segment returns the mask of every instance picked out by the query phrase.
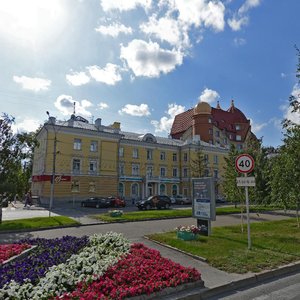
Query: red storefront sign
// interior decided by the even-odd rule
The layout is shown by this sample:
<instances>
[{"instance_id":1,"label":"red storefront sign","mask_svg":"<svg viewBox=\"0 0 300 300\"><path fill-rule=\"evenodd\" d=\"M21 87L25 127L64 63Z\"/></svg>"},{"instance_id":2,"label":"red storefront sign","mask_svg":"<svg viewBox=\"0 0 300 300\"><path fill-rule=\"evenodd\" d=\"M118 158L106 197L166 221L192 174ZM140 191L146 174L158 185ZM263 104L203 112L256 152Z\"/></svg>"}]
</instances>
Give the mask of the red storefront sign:
<instances>
[{"instance_id":1,"label":"red storefront sign","mask_svg":"<svg viewBox=\"0 0 300 300\"><path fill-rule=\"evenodd\" d=\"M52 175L36 175L32 176L32 182L38 182L51 181ZM55 183L58 183L62 181L66 182L70 182L71 180L71 176L61 175L55 175Z\"/></svg>"}]
</instances>

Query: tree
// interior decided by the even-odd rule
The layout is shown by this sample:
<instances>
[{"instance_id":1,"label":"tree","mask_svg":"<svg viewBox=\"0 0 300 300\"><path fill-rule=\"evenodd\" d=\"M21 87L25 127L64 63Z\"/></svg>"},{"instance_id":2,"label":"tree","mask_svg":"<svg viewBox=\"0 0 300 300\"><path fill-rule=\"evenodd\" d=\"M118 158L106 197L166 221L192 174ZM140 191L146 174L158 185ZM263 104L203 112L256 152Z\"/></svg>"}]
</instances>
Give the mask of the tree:
<instances>
[{"instance_id":1,"label":"tree","mask_svg":"<svg viewBox=\"0 0 300 300\"><path fill-rule=\"evenodd\" d=\"M207 168L207 161L200 147L195 151L195 155L194 158L191 158L191 162L190 164L192 175L192 177L198 177L196 178L204 177L206 168Z\"/></svg>"},{"instance_id":2,"label":"tree","mask_svg":"<svg viewBox=\"0 0 300 300\"><path fill-rule=\"evenodd\" d=\"M14 122L14 118L4 113L0 118L0 193L1 197L0 208L0 223L2 220L2 202L4 195L12 200L14 194L19 193L19 194L24 193L29 186L28 180L31 175L32 156L33 150L37 143L35 137L35 133L22 133L14 134L12 130L12 125Z\"/></svg>"},{"instance_id":3,"label":"tree","mask_svg":"<svg viewBox=\"0 0 300 300\"><path fill-rule=\"evenodd\" d=\"M282 123L285 131L284 136L284 145L280 148L279 153L274 162L272 170L272 175L270 183L272 190L271 196L274 201L282 203L287 208L296 207L297 221L298 227L300 228L299 216L300 200L300 163L299 165L300 157L300 124L289 119L285 119ZM299 93L293 93L289 98L289 106L292 112L293 113L300 116L300 97ZM296 78L298 78L298 87L300 83L300 50L295 46L298 56L298 62L296 74ZM299 91L299 87L295 89Z\"/></svg>"},{"instance_id":4,"label":"tree","mask_svg":"<svg viewBox=\"0 0 300 300\"><path fill-rule=\"evenodd\" d=\"M244 194L242 188L238 187L237 188L236 179L238 176L238 174L235 168L235 160L239 153L234 145L232 144L230 148L230 150L227 157L225 157L225 161L223 187L224 194L228 201L232 202L236 205L234 206L237 207L237 203L241 202L244 196Z\"/></svg>"}]
</instances>

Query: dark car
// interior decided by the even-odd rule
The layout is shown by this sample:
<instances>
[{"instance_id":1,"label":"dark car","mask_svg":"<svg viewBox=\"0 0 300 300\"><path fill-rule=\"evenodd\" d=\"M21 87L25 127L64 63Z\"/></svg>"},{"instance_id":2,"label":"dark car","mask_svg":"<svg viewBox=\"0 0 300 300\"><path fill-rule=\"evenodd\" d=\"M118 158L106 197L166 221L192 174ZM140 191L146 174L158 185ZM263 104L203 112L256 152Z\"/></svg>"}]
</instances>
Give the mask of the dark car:
<instances>
[{"instance_id":1,"label":"dark car","mask_svg":"<svg viewBox=\"0 0 300 300\"><path fill-rule=\"evenodd\" d=\"M126 204L125 200L124 200L119 197L109 196L111 197L106 198L110 200L110 206L115 207L125 207L126 205Z\"/></svg>"},{"instance_id":2,"label":"dark car","mask_svg":"<svg viewBox=\"0 0 300 300\"><path fill-rule=\"evenodd\" d=\"M171 201L170 197L163 195L153 195L155 196L151 196L145 200L138 201L136 204L136 205L140 210L145 209L147 210L152 209L162 209L160 208L168 209L171 205Z\"/></svg>"},{"instance_id":3,"label":"dark car","mask_svg":"<svg viewBox=\"0 0 300 300\"><path fill-rule=\"evenodd\" d=\"M105 198L93 197L91 197L82 201L81 202L81 206L84 207L89 207L102 208L106 208L111 206L111 203L109 199Z\"/></svg>"},{"instance_id":4,"label":"dark car","mask_svg":"<svg viewBox=\"0 0 300 300\"><path fill-rule=\"evenodd\" d=\"M175 204L179 204L182 205L186 204L190 204L192 203L191 199L187 198L187 197L180 195L176 195L178 196L174 196Z\"/></svg>"},{"instance_id":5,"label":"dark car","mask_svg":"<svg viewBox=\"0 0 300 300\"><path fill-rule=\"evenodd\" d=\"M216 197L216 203L221 204L222 204L226 203L226 199L222 196L218 195Z\"/></svg>"}]
</instances>

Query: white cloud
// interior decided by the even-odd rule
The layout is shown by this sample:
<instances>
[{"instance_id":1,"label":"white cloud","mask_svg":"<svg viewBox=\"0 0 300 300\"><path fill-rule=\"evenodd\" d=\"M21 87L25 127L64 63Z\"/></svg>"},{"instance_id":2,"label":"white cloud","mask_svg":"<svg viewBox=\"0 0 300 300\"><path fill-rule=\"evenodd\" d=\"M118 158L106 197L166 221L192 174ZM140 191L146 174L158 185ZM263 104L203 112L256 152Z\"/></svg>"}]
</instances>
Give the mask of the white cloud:
<instances>
[{"instance_id":1,"label":"white cloud","mask_svg":"<svg viewBox=\"0 0 300 300\"><path fill-rule=\"evenodd\" d=\"M112 10L127 11L132 10L140 6L146 9L150 8L152 0L112 0L101 0L101 4L103 11L107 12L108 11Z\"/></svg>"},{"instance_id":2,"label":"white cloud","mask_svg":"<svg viewBox=\"0 0 300 300\"><path fill-rule=\"evenodd\" d=\"M172 50L168 50L162 49L158 43L150 42L148 43L142 40L135 39L129 43L127 47L121 46L121 53L120 58L125 60L128 66L133 72L135 76L158 77L160 76L160 73L168 73L175 69L176 65L181 65L183 60L183 55L181 52L174 49Z\"/></svg>"},{"instance_id":3,"label":"white cloud","mask_svg":"<svg viewBox=\"0 0 300 300\"><path fill-rule=\"evenodd\" d=\"M220 31L224 30L225 23L224 20L225 7L221 1L217 1L197 0L176 0L171 2L174 10L177 10L179 14L178 19L191 26L192 25L196 27L203 25L206 27L211 27L216 31Z\"/></svg>"},{"instance_id":4,"label":"white cloud","mask_svg":"<svg viewBox=\"0 0 300 300\"><path fill-rule=\"evenodd\" d=\"M109 108L109 105L107 103L101 102L98 104L99 109L101 110Z\"/></svg>"},{"instance_id":5,"label":"white cloud","mask_svg":"<svg viewBox=\"0 0 300 300\"><path fill-rule=\"evenodd\" d=\"M130 104L126 104L120 111L119 109L119 114L127 114L132 116L136 116L140 117L145 116L149 116L150 114L149 108L147 104L134 105Z\"/></svg>"},{"instance_id":6,"label":"white cloud","mask_svg":"<svg viewBox=\"0 0 300 300\"><path fill-rule=\"evenodd\" d=\"M243 5L239 8L238 12L239 14L243 14L249 11L249 9L256 7L260 5L261 0L246 0Z\"/></svg>"},{"instance_id":7,"label":"white cloud","mask_svg":"<svg viewBox=\"0 0 300 300\"><path fill-rule=\"evenodd\" d=\"M269 124L268 123L264 123L260 124L256 123L251 119L250 118L251 127L251 131L255 134L256 134L260 131L265 127Z\"/></svg>"},{"instance_id":8,"label":"white cloud","mask_svg":"<svg viewBox=\"0 0 300 300\"><path fill-rule=\"evenodd\" d=\"M185 24L169 17L165 17L158 19L156 15L150 17L148 22L140 25L140 29L145 33L153 36L161 40L161 41L165 41L169 43L174 46L178 47L183 46L185 47L189 45L188 28Z\"/></svg>"},{"instance_id":9,"label":"white cloud","mask_svg":"<svg viewBox=\"0 0 300 300\"><path fill-rule=\"evenodd\" d=\"M71 85L75 86L79 86L87 84L90 80L90 77L84 72L74 72L71 74L67 74L66 77L67 80Z\"/></svg>"},{"instance_id":10,"label":"white cloud","mask_svg":"<svg viewBox=\"0 0 300 300\"><path fill-rule=\"evenodd\" d=\"M21 84L22 88L25 89L31 90L37 92L43 90L48 90L51 84L51 80L44 79L40 78L35 78L24 76L18 77L20 76L13 76L13 80L17 83Z\"/></svg>"},{"instance_id":11,"label":"white cloud","mask_svg":"<svg viewBox=\"0 0 300 300\"><path fill-rule=\"evenodd\" d=\"M102 25L96 28L95 30L100 33L104 35L108 35L114 37L114 38L118 36L121 33L128 34L132 34L132 28L130 27L126 27L125 25L117 23L114 23L114 24L106 26Z\"/></svg>"},{"instance_id":12,"label":"white cloud","mask_svg":"<svg viewBox=\"0 0 300 300\"><path fill-rule=\"evenodd\" d=\"M202 102L206 102L210 104L215 102L218 98L220 98L219 94L215 91L207 88L205 88L202 92L198 99L198 100Z\"/></svg>"},{"instance_id":13,"label":"white cloud","mask_svg":"<svg viewBox=\"0 0 300 300\"><path fill-rule=\"evenodd\" d=\"M245 45L246 44L246 40L243 38L234 38L234 45L238 47L241 46Z\"/></svg>"},{"instance_id":14,"label":"white cloud","mask_svg":"<svg viewBox=\"0 0 300 300\"><path fill-rule=\"evenodd\" d=\"M185 111L185 107L174 103L175 104L168 104L168 111L165 112L169 115L166 117L167 116L162 117L159 121L155 120L152 120L151 123L155 128L155 132L157 133L160 132L164 132L169 133L171 129L174 119L176 115L181 113Z\"/></svg>"},{"instance_id":15,"label":"white cloud","mask_svg":"<svg viewBox=\"0 0 300 300\"><path fill-rule=\"evenodd\" d=\"M243 26L247 25L249 21L249 18L246 16L240 17L240 18L235 16L234 18L228 20L228 24L233 31L239 31L242 27Z\"/></svg>"},{"instance_id":16,"label":"white cloud","mask_svg":"<svg viewBox=\"0 0 300 300\"><path fill-rule=\"evenodd\" d=\"M93 105L90 101L83 99L85 100L78 101L73 99L72 96L66 95L60 95L56 100L54 104L57 109L64 115L70 115L73 113L74 109L74 102L75 104L75 108L76 114L89 117L93 114L86 109L93 106Z\"/></svg>"},{"instance_id":17,"label":"white cloud","mask_svg":"<svg viewBox=\"0 0 300 300\"><path fill-rule=\"evenodd\" d=\"M260 5L261 1L262 0L246 0L238 10L237 13L234 13L234 16L228 20L228 24L233 31L239 31L242 27L247 25L249 22L249 17L245 14L247 14L249 10Z\"/></svg>"},{"instance_id":18,"label":"white cloud","mask_svg":"<svg viewBox=\"0 0 300 300\"><path fill-rule=\"evenodd\" d=\"M33 132L37 130L41 124L41 123L39 120L26 118L21 122L17 122L14 124L12 124L12 129L14 133L23 132Z\"/></svg>"},{"instance_id":19,"label":"white cloud","mask_svg":"<svg viewBox=\"0 0 300 300\"><path fill-rule=\"evenodd\" d=\"M122 78L120 74L120 67L114 64L108 63L107 63L105 67L102 69L96 65L87 67L88 70L92 78L94 78L97 82L101 82L106 84L109 85L115 85L117 82L122 80Z\"/></svg>"},{"instance_id":20,"label":"white cloud","mask_svg":"<svg viewBox=\"0 0 300 300\"><path fill-rule=\"evenodd\" d=\"M296 124L300 125L300 111L292 112L292 107L288 105L286 105L281 107L281 108L284 112L284 118L289 120ZM299 102L300 100L300 86L299 86L296 84L293 88L291 95L292 94Z\"/></svg>"}]
</instances>

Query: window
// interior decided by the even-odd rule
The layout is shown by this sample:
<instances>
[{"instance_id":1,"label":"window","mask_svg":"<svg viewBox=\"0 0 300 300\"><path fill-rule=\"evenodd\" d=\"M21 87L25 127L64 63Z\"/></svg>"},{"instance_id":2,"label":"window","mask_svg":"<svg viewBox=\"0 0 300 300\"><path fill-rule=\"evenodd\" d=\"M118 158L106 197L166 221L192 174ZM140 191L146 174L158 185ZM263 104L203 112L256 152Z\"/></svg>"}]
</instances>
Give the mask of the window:
<instances>
[{"instance_id":1,"label":"window","mask_svg":"<svg viewBox=\"0 0 300 300\"><path fill-rule=\"evenodd\" d=\"M147 169L147 174L148 178L151 178L153 174L153 167L152 166L148 166Z\"/></svg>"},{"instance_id":2,"label":"window","mask_svg":"<svg viewBox=\"0 0 300 300\"><path fill-rule=\"evenodd\" d=\"M177 153L173 153L173 161L177 161Z\"/></svg>"},{"instance_id":3,"label":"window","mask_svg":"<svg viewBox=\"0 0 300 300\"><path fill-rule=\"evenodd\" d=\"M173 173L173 177L177 177L178 171L178 169L177 168L173 168L173 172L171 173Z\"/></svg>"},{"instance_id":4,"label":"window","mask_svg":"<svg viewBox=\"0 0 300 300\"><path fill-rule=\"evenodd\" d=\"M73 163L72 168L74 174L79 174L80 172L81 163L80 159L73 159Z\"/></svg>"},{"instance_id":5,"label":"window","mask_svg":"<svg viewBox=\"0 0 300 300\"><path fill-rule=\"evenodd\" d=\"M90 161L89 162L89 174L96 174L97 170L97 162L93 160L92 160Z\"/></svg>"},{"instance_id":6,"label":"window","mask_svg":"<svg viewBox=\"0 0 300 300\"><path fill-rule=\"evenodd\" d=\"M213 131L210 127L209 132L210 133L208 134L213 135Z\"/></svg>"},{"instance_id":7,"label":"window","mask_svg":"<svg viewBox=\"0 0 300 300\"><path fill-rule=\"evenodd\" d=\"M151 149L147 149L147 160L152 160L153 158L153 150Z\"/></svg>"},{"instance_id":8,"label":"window","mask_svg":"<svg viewBox=\"0 0 300 300\"><path fill-rule=\"evenodd\" d=\"M135 148L133 150L133 158L138 158L138 150L139 149Z\"/></svg>"},{"instance_id":9,"label":"window","mask_svg":"<svg viewBox=\"0 0 300 300\"><path fill-rule=\"evenodd\" d=\"M183 177L188 177L188 169L187 168L183 168Z\"/></svg>"},{"instance_id":10,"label":"window","mask_svg":"<svg viewBox=\"0 0 300 300\"><path fill-rule=\"evenodd\" d=\"M119 183L119 195L122 197L124 197L124 184L123 183Z\"/></svg>"},{"instance_id":11,"label":"window","mask_svg":"<svg viewBox=\"0 0 300 300\"><path fill-rule=\"evenodd\" d=\"M173 185L172 188L172 195L175 196L178 194L178 186L177 185Z\"/></svg>"},{"instance_id":12,"label":"window","mask_svg":"<svg viewBox=\"0 0 300 300\"><path fill-rule=\"evenodd\" d=\"M124 164L120 164L119 167L119 175L122 176L125 174L124 171L125 167Z\"/></svg>"},{"instance_id":13,"label":"window","mask_svg":"<svg viewBox=\"0 0 300 300\"><path fill-rule=\"evenodd\" d=\"M216 131L215 134L216 137L220 137L220 131Z\"/></svg>"},{"instance_id":14,"label":"window","mask_svg":"<svg viewBox=\"0 0 300 300\"><path fill-rule=\"evenodd\" d=\"M210 118L208 118L208 123L212 123L212 119Z\"/></svg>"},{"instance_id":15,"label":"window","mask_svg":"<svg viewBox=\"0 0 300 300\"><path fill-rule=\"evenodd\" d=\"M97 152L98 145L97 141L91 141L90 147L90 151L93 152Z\"/></svg>"},{"instance_id":16,"label":"window","mask_svg":"<svg viewBox=\"0 0 300 300\"><path fill-rule=\"evenodd\" d=\"M73 180L71 184L71 192L79 192L80 190L79 181L77 180Z\"/></svg>"},{"instance_id":17,"label":"window","mask_svg":"<svg viewBox=\"0 0 300 300\"><path fill-rule=\"evenodd\" d=\"M204 171L204 177L209 177L209 171L210 170L206 169Z\"/></svg>"},{"instance_id":18,"label":"window","mask_svg":"<svg viewBox=\"0 0 300 300\"><path fill-rule=\"evenodd\" d=\"M124 157L124 149L125 148L121 147L119 149L119 157Z\"/></svg>"},{"instance_id":19,"label":"window","mask_svg":"<svg viewBox=\"0 0 300 300\"><path fill-rule=\"evenodd\" d=\"M166 188L165 184L160 184L160 195L165 195L166 192Z\"/></svg>"},{"instance_id":20,"label":"window","mask_svg":"<svg viewBox=\"0 0 300 300\"><path fill-rule=\"evenodd\" d=\"M73 148L75 150L81 150L82 144L81 139L74 139L74 143Z\"/></svg>"},{"instance_id":21,"label":"window","mask_svg":"<svg viewBox=\"0 0 300 300\"><path fill-rule=\"evenodd\" d=\"M237 148L239 149L237 150L242 150L243 148L243 144L238 144Z\"/></svg>"},{"instance_id":22,"label":"window","mask_svg":"<svg viewBox=\"0 0 300 300\"><path fill-rule=\"evenodd\" d=\"M183 195L187 197L188 195L188 189L187 188L183 188Z\"/></svg>"},{"instance_id":23,"label":"window","mask_svg":"<svg viewBox=\"0 0 300 300\"><path fill-rule=\"evenodd\" d=\"M131 197L135 199L138 197L139 193L139 187L137 183L133 183L135 184L132 184L131 189Z\"/></svg>"},{"instance_id":24,"label":"window","mask_svg":"<svg viewBox=\"0 0 300 300\"><path fill-rule=\"evenodd\" d=\"M218 177L218 170L214 170L214 178L217 179Z\"/></svg>"},{"instance_id":25,"label":"window","mask_svg":"<svg viewBox=\"0 0 300 300\"><path fill-rule=\"evenodd\" d=\"M89 192L94 193L96 190L96 186L95 182L90 182L89 185Z\"/></svg>"},{"instance_id":26,"label":"window","mask_svg":"<svg viewBox=\"0 0 300 300\"><path fill-rule=\"evenodd\" d=\"M227 138L224 138L224 144L227 145L228 143L228 142Z\"/></svg>"},{"instance_id":27,"label":"window","mask_svg":"<svg viewBox=\"0 0 300 300\"><path fill-rule=\"evenodd\" d=\"M132 164L132 175L134 176L138 176L139 174L139 165L134 164L133 166Z\"/></svg>"},{"instance_id":28,"label":"window","mask_svg":"<svg viewBox=\"0 0 300 300\"><path fill-rule=\"evenodd\" d=\"M204 154L204 163L207 164L209 163L209 158L208 154Z\"/></svg>"},{"instance_id":29,"label":"window","mask_svg":"<svg viewBox=\"0 0 300 300\"><path fill-rule=\"evenodd\" d=\"M214 155L214 164L218 164L218 156L216 155Z\"/></svg>"},{"instance_id":30,"label":"window","mask_svg":"<svg viewBox=\"0 0 300 300\"><path fill-rule=\"evenodd\" d=\"M233 135L231 133L229 136L229 139L233 140L231 139L233 139Z\"/></svg>"},{"instance_id":31,"label":"window","mask_svg":"<svg viewBox=\"0 0 300 300\"><path fill-rule=\"evenodd\" d=\"M160 175L161 177L165 177L166 175L166 168L165 167L161 167L160 170Z\"/></svg>"},{"instance_id":32,"label":"window","mask_svg":"<svg viewBox=\"0 0 300 300\"><path fill-rule=\"evenodd\" d=\"M166 153L165 152L161 152L160 155L160 160L165 160L166 158Z\"/></svg>"},{"instance_id":33,"label":"window","mask_svg":"<svg viewBox=\"0 0 300 300\"><path fill-rule=\"evenodd\" d=\"M186 153L184 153L183 158L184 162L187 162L188 160L188 154Z\"/></svg>"},{"instance_id":34,"label":"window","mask_svg":"<svg viewBox=\"0 0 300 300\"><path fill-rule=\"evenodd\" d=\"M241 141L241 136L240 135L236 135L236 139L237 141Z\"/></svg>"},{"instance_id":35,"label":"window","mask_svg":"<svg viewBox=\"0 0 300 300\"><path fill-rule=\"evenodd\" d=\"M236 126L235 124L235 129L237 130L241 130L241 125L237 124Z\"/></svg>"}]
</instances>

